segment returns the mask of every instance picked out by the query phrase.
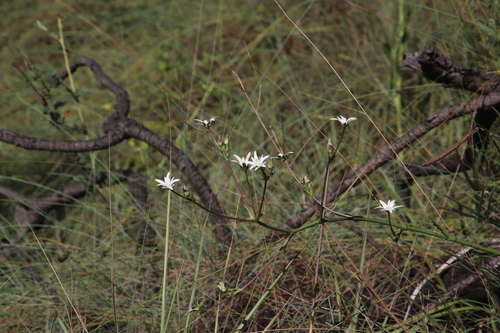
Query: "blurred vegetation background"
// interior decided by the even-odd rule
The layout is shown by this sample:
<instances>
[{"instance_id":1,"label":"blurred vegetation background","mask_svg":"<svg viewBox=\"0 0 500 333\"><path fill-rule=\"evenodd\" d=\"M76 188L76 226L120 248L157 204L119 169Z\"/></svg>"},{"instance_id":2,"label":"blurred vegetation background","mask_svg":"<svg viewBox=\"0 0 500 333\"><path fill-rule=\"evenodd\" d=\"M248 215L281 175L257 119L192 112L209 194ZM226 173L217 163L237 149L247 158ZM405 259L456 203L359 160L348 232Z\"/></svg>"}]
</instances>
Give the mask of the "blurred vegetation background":
<instances>
[{"instance_id":1,"label":"blurred vegetation background","mask_svg":"<svg viewBox=\"0 0 500 333\"><path fill-rule=\"evenodd\" d=\"M468 92L447 90L439 85L399 71L403 53L417 51L430 43L461 66L498 71L499 6L496 1L354 1L332 0L279 1L280 6L310 39L314 46L294 27L274 1L251 0L115 1L3 0L0 5L0 35L0 107L1 127L25 135L54 140L94 138L103 134L100 126L111 112L115 97L98 84L89 70L81 68L74 76L78 102L62 87L53 90L49 85L51 77L65 68L58 18L70 62L81 54L95 59L112 79L129 92L132 117L170 140L198 165L228 213L244 215L217 149L192 121L217 117L212 130L219 135L229 135L232 153L243 157L250 151L272 156L277 154L239 85L237 73L267 129L271 129L284 151L295 151L290 161L295 175L308 174L319 197L323 180L325 150L329 136L335 144L341 127L328 120L339 115L359 118L349 127L331 171L333 185L370 157L385 143L376 126L389 141L398 137L436 111L472 97ZM0 142L0 184L33 198L46 196L70 181L80 179L83 170L130 169L141 173L149 188L148 209L143 213L158 234L153 248L139 245L127 233L136 217L126 185L103 186L60 212L45 217L49 220L36 234L72 301L86 318L88 331L156 332L160 321L159 311L166 207L166 192L157 189L154 178L163 178L169 169L170 160L142 143L131 139L106 151L76 154L27 151ZM214 241L205 225L206 214L176 197L172 201L173 228L170 241L169 275L169 331L231 331L240 319L227 315L216 296L216 283L226 279L228 269L237 263L230 285L237 286L251 278L265 264L242 264L269 231L251 224L235 223L236 238L230 251ZM58 299L48 295L46 286L36 283L21 262L12 259L2 262L0 331L5 332L37 331L78 332L83 330L62 293ZM410 214L412 223L433 229L437 213L430 208L428 199L437 207L450 207L449 197L471 208L478 204L474 189L464 176L421 179L421 190L415 190ZM348 264L366 260L362 276L374 276L378 263L370 263L360 248L364 240L335 225L327 227L323 278L340 290L354 283ZM284 257L272 263L249 290L249 295L259 295L281 270L294 251L299 251L303 270L294 270L286 281L291 286L309 285L319 231L307 231L295 237ZM341 197L331 208L353 215L371 215L375 206L373 193L383 199L395 197L392 174L399 166L393 161L380 172ZM278 166L266 202L266 218L277 226L298 213L307 203L301 190L284 168ZM472 117L461 118L420 139L419 143L399 155L407 163L422 163L440 154L461 139L471 125ZM497 227L444 210L440 211L452 233L479 242L489 238L497 231ZM24 252L48 285L60 287L39 245L29 233L17 247ZM15 201L0 195L1 236L6 243L19 231L13 217ZM423 252L436 257L458 248L424 237L417 239ZM315 47L321 51L376 124L371 124ZM287 308L290 317L280 327L308 327L307 311L297 317ZM391 243L386 230L373 224L362 227L383 242ZM42 107L29 82L49 96L50 109ZM185 315L194 306L193 299L204 298L203 311ZM258 198L260 179L255 177L246 189ZM189 187L189 182L173 166L172 173ZM279 308L284 299L277 297L267 306ZM276 249L259 248L268 260ZM219 323L210 322L203 314L222 319ZM365 332L364 323L352 329ZM236 175L246 185L243 171ZM115 280L110 283L110 267Z\"/></svg>"}]
</instances>

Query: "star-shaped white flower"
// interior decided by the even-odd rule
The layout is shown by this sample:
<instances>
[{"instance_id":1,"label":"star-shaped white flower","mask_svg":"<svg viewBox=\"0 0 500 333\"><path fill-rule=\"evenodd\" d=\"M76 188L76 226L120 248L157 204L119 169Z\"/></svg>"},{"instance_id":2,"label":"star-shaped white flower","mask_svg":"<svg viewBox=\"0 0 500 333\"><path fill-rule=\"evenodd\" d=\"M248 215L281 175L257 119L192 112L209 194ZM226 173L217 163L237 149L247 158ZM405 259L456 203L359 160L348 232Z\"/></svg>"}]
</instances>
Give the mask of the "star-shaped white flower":
<instances>
[{"instance_id":1,"label":"star-shaped white flower","mask_svg":"<svg viewBox=\"0 0 500 333\"><path fill-rule=\"evenodd\" d=\"M174 184L180 180L180 179L171 178L170 176L170 172L169 171L167 175L164 179L164 180L159 179L155 179L155 181L159 183L157 186L162 186L162 189L166 189L173 190L173 188Z\"/></svg>"},{"instance_id":2,"label":"star-shaped white flower","mask_svg":"<svg viewBox=\"0 0 500 333\"><path fill-rule=\"evenodd\" d=\"M213 117L208 120L194 119L194 121L198 124L196 125L201 125L207 128L210 128L211 124L215 121L216 117Z\"/></svg>"},{"instance_id":3,"label":"star-shaped white flower","mask_svg":"<svg viewBox=\"0 0 500 333\"><path fill-rule=\"evenodd\" d=\"M330 120L339 121L342 125L346 125L353 121L357 120L357 118L356 117L352 117L347 119L343 116L337 116L339 117L331 118L330 119Z\"/></svg>"},{"instance_id":4,"label":"star-shaped white flower","mask_svg":"<svg viewBox=\"0 0 500 333\"><path fill-rule=\"evenodd\" d=\"M295 152L289 151L291 152L288 152L284 154L285 153L280 153L275 157L270 157L273 159L277 159L283 162L284 161L286 161L289 156Z\"/></svg>"},{"instance_id":5,"label":"star-shaped white flower","mask_svg":"<svg viewBox=\"0 0 500 333\"><path fill-rule=\"evenodd\" d=\"M252 158L250 170L255 169L256 170L262 167L264 167L266 166L265 161L269 156L261 156L259 157L256 152L257 151L254 151L254 155Z\"/></svg>"},{"instance_id":6,"label":"star-shaped white flower","mask_svg":"<svg viewBox=\"0 0 500 333\"><path fill-rule=\"evenodd\" d=\"M402 207L404 206L402 205L395 206L395 200L389 200L386 204L384 201L380 200L379 201L381 205L381 206L374 208L376 209L380 209L387 212L391 213L396 209Z\"/></svg>"},{"instance_id":7,"label":"star-shaped white flower","mask_svg":"<svg viewBox=\"0 0 500 333\"><path fill-rule=\"evenodd\" d=\"M234 154L233 156L235 156L237 160L232 160L232 162L239 164L243 169L247 169L252 165L252 161L250 159L251 155L250 151L245 158L240 157Z\"/></svg>"}]
</instances>

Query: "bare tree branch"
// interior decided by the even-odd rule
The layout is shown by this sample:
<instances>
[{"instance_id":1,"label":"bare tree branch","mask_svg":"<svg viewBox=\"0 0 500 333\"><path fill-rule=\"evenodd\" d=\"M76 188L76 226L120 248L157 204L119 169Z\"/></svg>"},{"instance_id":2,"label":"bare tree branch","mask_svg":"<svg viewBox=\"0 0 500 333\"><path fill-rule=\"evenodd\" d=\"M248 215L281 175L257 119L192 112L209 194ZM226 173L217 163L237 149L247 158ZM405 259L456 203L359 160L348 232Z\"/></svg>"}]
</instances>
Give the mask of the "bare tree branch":
<instances>
[{"instance_id":1,"label":"bare tree branch","mask_svg":"<svg viewBox=\"0 0 500 333\"><path fill-rule=\"evenodd\" d=\"M103 130L106 135L102 137L88 140L77 140L73 141L67 140L47 140L26 136L4 129L0 129L0 141L30 150L39 150L59 152L85 152L108 149L126 139L133 138L143 141L171 159L174 163L190 182L193 187L194 192L198 194L202 203L211 208L211 210L222 214L223 210L205 178L190 159L167 139L152 131L133 119L127 118L129 112L130 104L128 93L105 74L99 64L87 57L79 56L70 67L72 73L82 66L90 68L101 85L115 94L116 102L114 106L115 112L109 116L103 125ZM225 219L212 215L209 220L215 224L214 231L219 241L229 241L231 233ZM64 70L59 76L58 86L69 74Z\"/></svg>"},{"instance_id":2,"label":"bare tree branch","mask_svg":"<svg viewBox=\"0 0 500 333\"><path fill-rule=\"evenodd\" d=\"M478 71L474 69L457 66L452 60L446 57L434 48L427 45L424 49L412 54L408 53L404 54L402 71L413 72L420 74L431 81L442 83L444 87L471 91L481 94L485 94L493 92L500 91L500 76L492 72L486 71Z\"/></svg>"}]
</instances>

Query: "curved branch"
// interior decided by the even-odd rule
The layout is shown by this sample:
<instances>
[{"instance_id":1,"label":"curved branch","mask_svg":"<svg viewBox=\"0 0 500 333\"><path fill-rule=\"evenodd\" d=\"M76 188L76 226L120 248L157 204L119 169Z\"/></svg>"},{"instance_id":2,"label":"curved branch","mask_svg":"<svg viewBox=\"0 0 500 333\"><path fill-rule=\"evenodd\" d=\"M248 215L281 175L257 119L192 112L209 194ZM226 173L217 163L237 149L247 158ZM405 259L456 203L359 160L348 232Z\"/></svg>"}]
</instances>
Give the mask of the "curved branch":
<instances>
[{"instance_id":1,"label":"curved branch","mask_svg":"<svg viewBox=\"0 0 500 333\"><path fill-rule=\"evenodd\" d=\"M73 73L80 67L84 66L90 68L94 74L95 77L102 86L109 90L115 95L116 99L116 104L113 106L116 112L120 117L127 118L130 108L130 102L127 91L117 84L110 78L104 73L100 65L92 59L84 56L78 56L70 67L71 72ZM68 72L65 70L59 74L59 81L56 86L63 80L68 77Z\"/></svg>"},{"instance_id":2,"label":"curved branch","mask_svg":"<svg viewBox=\"0 0 500 333\"><path fill-rule=\"evenodd\" d=\"M46 140L27 136L4 129L0 129L0 141L28 150L37 150L59 152L85 152L108 149L110 147L122 142L125 138L124 133L118 131L110 133L110 135L88 140Z\"/></svg>"},{"instance_id":3,"label":"curved branch","mask_svg":"<svg viewBox=\"0 0 500 333\"><path fill-rule=\"evenodd\" d=\"M39 150L63 152L84 152L107 149L129 138L135 138L145 142L169 158L189 180L202 202L216 212L223 213L222 207L214 194L205 178L191 160L179 149L172 144L169 140L150 130L135 120L127 118L129 112L130 104L128 93L104 73L100 65L90 58L83 56L79 56L70 67L71 72L75 72L78 68L83 66L91 69L99 83L114 94L116 99L115 112L109 116L103 125L103 130L106 136L88 140L73 141L65 140L45 140L26 136L4 129L0 129L0 141L14 145L18 147L30 150ZM221 241L229 240L231 232L225 225L227 221L216 216L211 216L211 221L219 223L215 228L216 237ZM57 86L68 76L68 71L63 71L59 76Z\"/></svg>"}]
</instances>

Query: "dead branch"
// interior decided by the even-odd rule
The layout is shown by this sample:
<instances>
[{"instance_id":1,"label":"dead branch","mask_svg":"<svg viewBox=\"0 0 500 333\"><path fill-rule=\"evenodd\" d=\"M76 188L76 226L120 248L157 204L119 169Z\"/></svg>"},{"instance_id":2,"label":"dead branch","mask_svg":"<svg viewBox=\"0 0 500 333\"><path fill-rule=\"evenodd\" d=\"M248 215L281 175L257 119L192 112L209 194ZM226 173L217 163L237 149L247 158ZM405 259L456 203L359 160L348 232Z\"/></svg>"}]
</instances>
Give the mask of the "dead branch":
<instances>
[{"instance_id":1,"label":"dead branch","mask_svg":"<svg viewBox=\"0 0 500 333\"><path fill-rule=\"evenodd\" d=\"M486 94L500 91L500 75L487 71L478 71L474 69L462 67L455 65L453 61L445 56L433 47L428 45L423 49L417 52L404 54L403 61L402 71L417 73L423 76L427 79L434 82L441 83L444 87L465 90L481 94Z\"/></svg>"},{"instance_id":2,"label":"dead branch","mask_svg":"<svg viewBox=\"0 0 500 333\"><path fill-rule=\"evenodd\" d=\"M71 66L71 72L75 72L80 67L88 67L102 86L110 91L115 95L116 101L114 108L115 112L108 117L102 128L106 136L88 140L48 140L25 136L5 129L0 129L0 141L28 150L40 150L58 152L87 152L108 149L126 139L133 138L143 141L171 159L172 161L186 177L190 181L194 191L200 198L201 202L215 212L223 213L222 207L210 187L207 181L192 161L180 150L165 138L150 130L135 120L127 118L130 106L130 101L127 92L104 73L100 65L90 58L80 55ZM227 220L211 215L210 220L215 225L214 230L218 241L228 241L231 233L227 225ZM69 74L64 70L59 76L58 86Z\"/></svg>"}]
</instances>

